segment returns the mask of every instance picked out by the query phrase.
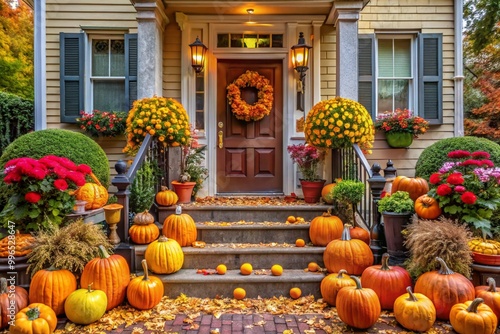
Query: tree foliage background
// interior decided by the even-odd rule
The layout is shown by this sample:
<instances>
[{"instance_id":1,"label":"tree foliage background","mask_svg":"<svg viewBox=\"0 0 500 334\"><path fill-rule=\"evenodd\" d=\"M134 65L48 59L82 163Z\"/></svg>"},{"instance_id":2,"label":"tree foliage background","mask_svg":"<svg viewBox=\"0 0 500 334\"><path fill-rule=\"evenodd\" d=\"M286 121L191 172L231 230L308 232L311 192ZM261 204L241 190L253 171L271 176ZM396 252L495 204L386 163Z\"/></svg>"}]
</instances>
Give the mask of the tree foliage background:
<instances>
[{"instance_id":1,"label":"tree foliage background","mask_svg":"<svg viewBox=\"0 0 500 334\"><path fill-rule=\"evenodd\" d=\"M4 0L0 0L0 91L11 93L24 98L33 99L34 93L34 76L33 68L34 59L33 46L34 32L33 15L32 10L20 0L18 6L11 6L17 1Z\"/></svg>"},{"instance_id":2,"label":"tree foliage background","mask_svg":"<svg viewBox=\"0 0 500 334\"><path fill-rule=\"evenodd\" d=\"M487 138L500 143L500 0L466 0L464 4L465 36L464 43L465 83L464 88L465 134Z\"/></svg>"}]
</instances>

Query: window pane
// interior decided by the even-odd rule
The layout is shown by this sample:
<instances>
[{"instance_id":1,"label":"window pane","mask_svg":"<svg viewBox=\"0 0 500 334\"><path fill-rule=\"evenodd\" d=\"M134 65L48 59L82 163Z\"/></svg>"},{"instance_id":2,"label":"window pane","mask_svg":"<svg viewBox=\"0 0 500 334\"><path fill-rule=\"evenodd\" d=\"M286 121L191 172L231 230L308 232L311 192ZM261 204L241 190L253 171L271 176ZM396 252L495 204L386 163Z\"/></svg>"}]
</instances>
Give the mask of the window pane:
<instances>
[{"instance_id":1,"label":"window pane","mask_svg":"<svg viewBox=\"0 0 500 334\"><path fill-rule=\"evenodd\" d=\"M231 47L241 47L243 46L242 42L243 36L242 34L231 34Z\"/></svg>"},{"instance_id":2,"label":"window pane","mask_svg":"<svg viewBox=\"0 0 500 334\"><path fill-rule=\"evenodd\" d=\"M259 35L258 47L261 48L266 48L270 47L270 35Z\"/></svg>"},{"instance_id":3,"label":"window pane","mask_svg":"<svg viewBox=\"0 0 500 334\"><path fill-rule=\"evenodd\" d=\"M378 69L379 77L393 77L393 57L392 44L392 40L384 39L378 40Z\"/></svg>"},{"instance_id":4,"label":"window pane","mask_svg":"<svg viewBox=\"0 0 500 334\"><path fill-rule=\"evenodd\" d=\"M256 48L257 44L257 34L245 34L244 37L244 47L249 48Z\"/></svg>"},{"instance_id":5,"label":"window pane","mask_svg":"<svg viewBox=\"0 0 500 334\"><path fill-rule=\"evenodd\" d=\"M123 105L125 98L125 85L124 81L93 81L93 91L94 109L102 111L125 111L129 109Z\"/></svg>"},{"instance_id":6,"label":"window pane","mask_svg":"<svg viewBox=\"0 0 500 334\"><path fill-rule=\"evenodd\" d=\"M275 48L282 48L283 46L283 34L273 34L272 37L272 47Z\"/></svg>"},{"instance_id":7,"label":"window pane","mask_svg":"<svg viewBox=\"0 0 500 334\"><path fill-rule=\"evenodd\" d=\"M124 44L124 40L111 40L111 71L110 76L125 76L125 59Z\"/></svg>"},{"instance_id":8,"label":"window pane","mask_svg":"<svg viewBox=\"0 0 500 334\"><path fill-rule=\"evenodd\" d=\"M108 76L109 74L108 68L109 64L109 40L92 40L92 76Z\"/></svg>"},{"instance_id":9,"label":"window pane","mask_svg":"<svg viewBox=\"0 0 500 334\"><path fill-rule=\"evenodd\" d=\"M409 108L409 80L378 80L378 114L387 111L391 111L397 108Z\"/></svg>"},{"instance_id":10,"label":"window pane","mask_svg":"<svg viewBox=\"0 0 500 334\"><path fill-rule=\"evenodd\" d=\"M394 41L394 67L395 77L411 77L411 44L409 39L398 39Z\"/></svg>"},{"instance_id":11,"label":"window pane","mask_svg":"<svg viewBox=\"0 0 500 334\"><path fill-rule=\"evenodd\" d=\"M217 37L217 47L229 47L229 34L218 34Z\"/></svg>"}]
</instances>

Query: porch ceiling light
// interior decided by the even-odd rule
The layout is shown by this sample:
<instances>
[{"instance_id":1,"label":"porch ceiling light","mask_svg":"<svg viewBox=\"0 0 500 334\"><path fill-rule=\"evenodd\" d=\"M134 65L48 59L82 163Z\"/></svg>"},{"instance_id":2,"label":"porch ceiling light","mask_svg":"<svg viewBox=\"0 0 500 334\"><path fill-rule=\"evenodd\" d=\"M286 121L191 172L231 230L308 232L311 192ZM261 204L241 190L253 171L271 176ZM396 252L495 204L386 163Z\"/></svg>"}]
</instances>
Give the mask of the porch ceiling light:
<instances>
[{"instance_id":1,"label":"porch ceiling light","mask_svg":"<svg viewBox=\"0 0 500 334\"><path fill-rule=\"evenodd\" d=\"M297 97L297 108L302 111L304 111L304 102L305 80L305 76L308 69L308 65L310 49L312 49L312 46L306 44L305 41L303 32L300 32L299 35L298 44L291 46L292 60L293 67L299 74L299 87Z\"/></svg>"},{"instance_id":2,"label":"porch ceiling light","mask_svg":"<svg viewBox=\"0 0 500 334\"><path fill-rule=\"evenodd\" d=\"M189 46L191 50L191 54L192 66L193 68L197 74L202 72L203 71L206 53L208 49L199 39L200 38L196 37L196 40L191 44Z\"/></svg>"}]
</instances>

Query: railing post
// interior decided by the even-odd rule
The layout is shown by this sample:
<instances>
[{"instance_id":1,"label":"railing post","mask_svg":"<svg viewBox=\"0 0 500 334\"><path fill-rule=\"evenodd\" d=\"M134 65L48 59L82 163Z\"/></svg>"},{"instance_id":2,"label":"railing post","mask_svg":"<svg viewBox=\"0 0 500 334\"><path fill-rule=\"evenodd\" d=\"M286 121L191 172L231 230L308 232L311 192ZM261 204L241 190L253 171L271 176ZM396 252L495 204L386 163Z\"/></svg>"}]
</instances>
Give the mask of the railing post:
<instances>
[{"instance_id":1,"label":"railing post","mask_svg":"<svg viewBox=\"0 0 500 334\"><path fill-rule=\"evenodd\" d=\"M118 225L117 232L121 240L115 249L115 253L119 254L125 257L132 271L135 271L135 251L133 247L129 245L129 237L128 233L129 227L129 198L130 192L128 189L131 183L127 175L127 167L125 161L120 160L115 164L115 168L117 175L112 179L112 183L118 189L115 195L117 198L117 203L123 205L121 219Z\"/></svg>"},{"instance_id":2,"label":"railing post","mask_svg":"<svg viewBox=\"0 0 500 334\"><path fill-rule=\"evenodd\" d=\"M381 262L382 255L385 251L383 242L384 236L383 228L380 223L381 216L378 211L378 202L386 183L386 179L380 175L381 167L378 163L374 163L371 169L372 173L372 177L369 178L368 181L372 195L372 204L373 224L370 231L371 238L370 247L372 250L374 257L374 264L380 264Z\"/></svg>"},{"instance_id":3,"label":"railing post","mask_svg":"<svg viewBox=\"0 0 500 334\"><path fill-rule=\"evenodd\" d=\"M392 183L396 177L397 171L397 170L394 166L392 160L388 160L386 168L384 170L384 179L385 177L387 183L385 188L384 190L389 193L391 193L392 189Z\"/></svg>"}]
</instances>

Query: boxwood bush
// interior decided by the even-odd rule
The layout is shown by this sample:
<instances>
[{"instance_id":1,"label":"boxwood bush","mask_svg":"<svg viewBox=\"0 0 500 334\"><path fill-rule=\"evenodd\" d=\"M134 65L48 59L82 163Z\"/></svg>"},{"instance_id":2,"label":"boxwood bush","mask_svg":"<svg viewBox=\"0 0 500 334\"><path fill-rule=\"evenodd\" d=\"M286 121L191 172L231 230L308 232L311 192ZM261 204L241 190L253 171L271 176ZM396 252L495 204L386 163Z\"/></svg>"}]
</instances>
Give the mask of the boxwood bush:
<instances>
[{"instance_id":1,"label":"boxwood bush","mask_svg":"<svg viewBox=\"0 0 500 334\"><path fill-rule=\"evenodd\" d=\"M438 171L438 169L442 167L443 163L448 160L447 154L452 151L457 150L465 150L470 152L479 151L485 151L491 154L490 160L494 162L496 166L500 166L500 145L488 139L469 136L457 137L442 139L423 150L415 166L415 176L424 178L428 181L431 174Z\"/></svg>"}]
</instances>

